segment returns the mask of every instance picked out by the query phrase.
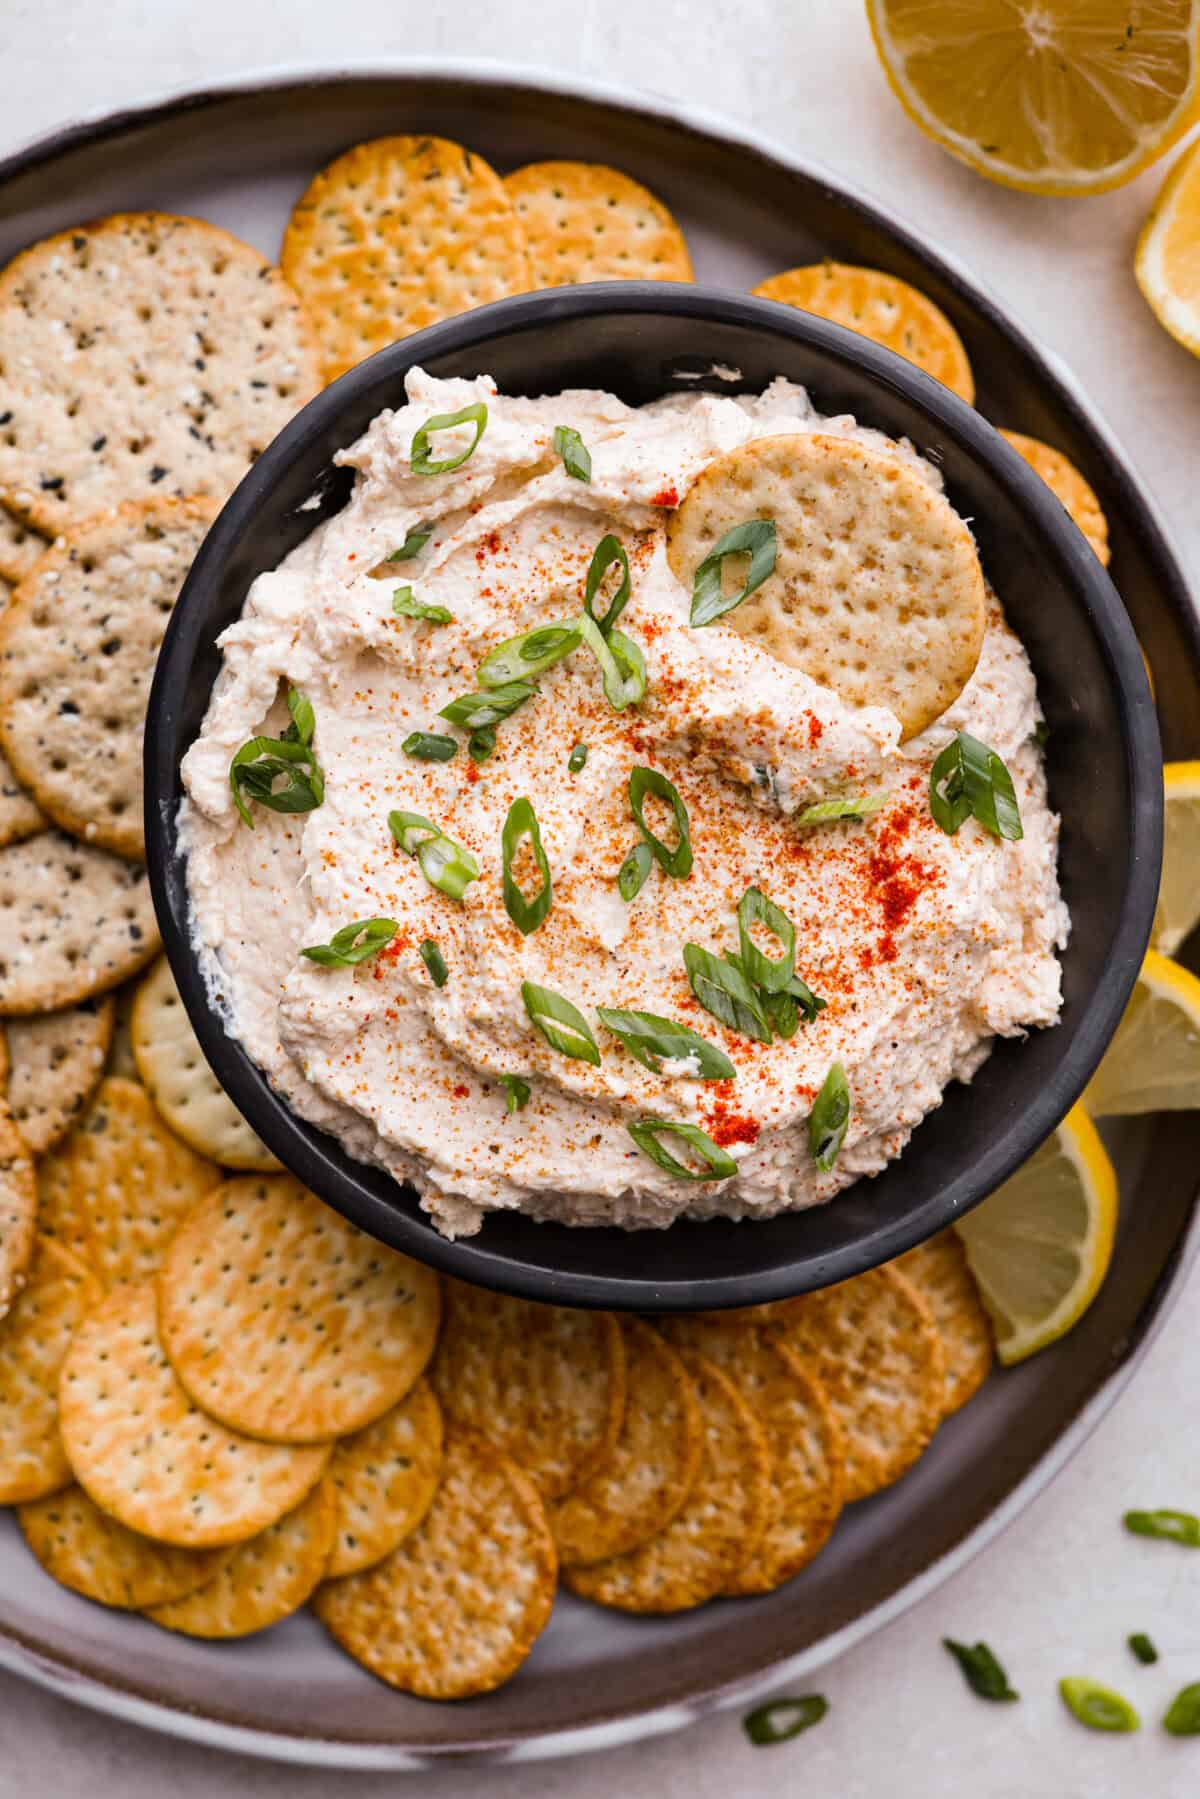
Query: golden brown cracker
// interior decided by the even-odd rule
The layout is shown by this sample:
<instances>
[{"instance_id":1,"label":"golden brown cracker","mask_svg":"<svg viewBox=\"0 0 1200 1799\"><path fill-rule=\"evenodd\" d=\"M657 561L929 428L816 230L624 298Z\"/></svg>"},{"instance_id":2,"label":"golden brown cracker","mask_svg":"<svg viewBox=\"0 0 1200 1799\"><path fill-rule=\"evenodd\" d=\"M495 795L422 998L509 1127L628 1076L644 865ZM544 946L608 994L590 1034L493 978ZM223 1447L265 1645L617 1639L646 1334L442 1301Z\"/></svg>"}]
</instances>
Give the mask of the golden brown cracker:
<instances>
[{"instance_id":1,"label":"golden brown cracker","mask_svg":"<svg viewBox=\"0 0 1200 1799\"><path fill-rule=\"evenodd\" d=\"M337 1532L326 1572L330 1579L361 1572L389 1555L419 1524L432 1503L440 1475L444 1436L441 1409L427 1381L422 1377L400 1403L363 1430L339 1441L334 1450L328 1477L337 1499Z\"/></svg>"},{"instance_id":2,"label":"golden brown cracker","mask_svg":"<svg viewBox=\"0 0 1200 1799\"><path fill-rule=\"evenodd\" d=\"M549 161L525 165L507 176L504 182L524 231L533 288L547 288L583 282L638 279L688 282L695 278L684 235L667 207L649 190L626 175L605 165L568 161Z\"/></svg>"},{"instance_id":3,"label":"golden brown cracker","mask_svg":"<svg viewBox=\"0 0 1200 1799\"><path fill-rule=\"evenodd\" d=\"M39 1237L27 1281L0 1330L0 1504L16 1504L36 1499L68 1485L72 1472L60 1440L58 1401L60 1371L76 1330L99 1299L99 1289L90 1272L69 1253L48 1239Z\"/></svg>"},{"instance_id":4,"label":"golden brown cracker","mask_svg":"<svg viewBox=\"0 0 1200 1799\"><path fill-rule=\"evenodd\" d=\"M1003 429L999 432L1052 490L1105 567L1110 561L1108 522L1095 492L1079 470L1063 452L1034 437Z\"/></svg>"},{"instance_id":5,"label":"golden brown cracker","mask_svg":"<svg viewBox=\"0 0 1200 1799\"><path fill-rule=\"evenodd\" d=\"M0 850L0 1017L57 1010L103 993L135 973L159 951L160 940L145 870L57 831L46 831Z\"/></svg>"},{"instance_id":6,"label":"golden brown cracker","mask_svg":"<svg viewBox=\"0 0 1200 1799\"><path fill-rule=\"evenodd\" d=\"M100 1080L113 1035L114 1007L111 998L105 996L62 1011L9 1021L6 1030L10 1059L6 1080L9 1105L23 1140L35 1155L42 1155L58 1143L82 1113Z\"/></svg>"},{"instance_id":7,"label":"golden brown cracker","mask_svg":"<svg viewBox=\"0 0 1200 1799\"><path fill-rule=\"evenodd\" d=\"M989 1375L995 1355L992 1328L962 1246L953 1230L944 1231L900 1257L894 1266L909 1279L928 1306L941 1339L945 1366L944 1413L950 1415L969 1400Z\"/></svg>"},{"instance_id":8,"label":"golden brown cracker","mask_svg":"<svg viewBox=\"0 0 1200 1799\"><path fill-rule=\"evenodd\" d=\"M24 580L49 547L49 540L4 506L0 504L0 579L14 587Z\"/></svg>"},{"instance_id":9,"label":"golden brown cracker","mask_svg":"<svg viewBox=\"0 0 1200 1799\"><path fill-rule=\"evenodd\" d=\"M159 1543L130 1530L102 1511L75 1483L59 1493L19 1507L18 1520L28 1546L45 1571L60 1584L98 1604L132 1611L183 1599L213 1579L229 1551L184 1549Z\"/></svg>"},{"instance_id":10,"label":"golden brown cracker","mask_svg":"<svg viewBox=\"0 0 1200 1799\"><path fill-rule=\"evenodd\" d=\"M4 1318L23 1285L34 1251L37 1188L33 1162L5 1104L0 1104L0 1321Z\"/></svg>"},{"instance_id":11,"label":"golden brown cracker","mask_svg":"<svg viewBox=\"0 0 1200 1799\"><path fill-rule=\"evenodd\" d=\"M6 758L0 752L0 849L47 831L50 822L19 781ZM0 602L4 597L4 587L0 584Z\"/></svg>"}]
</instances>

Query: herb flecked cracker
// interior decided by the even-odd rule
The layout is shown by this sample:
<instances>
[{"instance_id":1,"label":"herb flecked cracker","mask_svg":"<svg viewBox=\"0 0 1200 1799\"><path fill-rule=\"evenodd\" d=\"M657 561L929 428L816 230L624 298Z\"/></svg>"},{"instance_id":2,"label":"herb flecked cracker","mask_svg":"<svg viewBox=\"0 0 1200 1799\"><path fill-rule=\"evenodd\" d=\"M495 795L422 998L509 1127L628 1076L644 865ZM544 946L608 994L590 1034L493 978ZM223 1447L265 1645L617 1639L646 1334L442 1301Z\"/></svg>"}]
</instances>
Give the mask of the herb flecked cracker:
<instances>
[{"instance_id":1,"label":"herb flecked cracker","mask_svg":"<svg viewBox=\"0 0 1200 1799\"><path fill-rule=\"evenodd\" d=\"M145 858L141 785L146 705L159 648L180 588L217 509L215 501L162 499L125 505L64 532L57 545L18 588L0 622L0 743L17 777L52 821L83 841L141 863Z\"/></svg>"},{"instance_id":2,"label":"herb flecked cracker","mask_svg":"<svg viewBox=\"0 0 1200 1799\"><path fill-rule=\"evenodd\" d=\"M168 1249L159 1279L159 1315L164 1347L180 1380L199 1404L234 1429L274 1442L312 1443L362 1429L399 1402L418 1380L434 1350L440 1318L440 1291L437 1273L380 1244L331 1210L290 1177L242 1177L217 1187L185 1220Z\"/></svg>"},{"instance_id":3,"label":"herb flecked cracker","mask_svg":"<svg viewBox=\"0 0 1200 1799\"><path fill-rule=\"evenodd\" d=\"M945 1364L944 1411L948 1415L966 1403L984 1382L994 1362L993 1330L962 1246L953 1231L948 1229L900 1257L894 1266L909 1279L928 1305L941 1339Z\"/></svg>"},{"instance_id":4,"label":"herb flecked cracker","mask_svg":"<svg viewBox=\"0 0 1200 1799\"><path fill-rule=\"evenodd\" d=\"M443 1454L443 1421L440 1407L426 1379L420 1379L402 1402L368 1427L336 1443L328 1476L337 1499L337 1531L326 1573L331 1578L359 1572L378 1563L404 1540L425 1516L436 1492Z\"/></svg>"},{"instance_id":5,"label":"herb flecked cracker","mask_svg":"<svg viewBox=\"0 0 1200 1799\"><path fill-rule=\"evenodd\" d=\"M546 1500L559 1498L610 1457L620 1429L626 1394L624 1347L619 1325L611 1314L540 1304L447 1280L443 1330L430 1371L431 1383L449 1418L495 1442L529 1474Z\"/></svg>"},{"instance_id":6,"label":"herb flecked cracker","mask_svg":"<svg viewBox=\"0 0 1200 1799\"><path fill-rule=\"evenodd\" d=\"M72 1477L59 1430L59 1386L61 1369L77 1329L100 1298L100 1288L90 1273L77 1259L47 1238L38 1238L28 1280L0 1330L0 1504L15 1504L36 1499L69 1485Z\"/></svg>"},{"instance_id":7,"label":"herb flecked cracker","mask_svg":"<svg viewBox=\"0 0 1200 1799\"><path fill-rule=\"evenodd\" d=\"M331 380L387 344L442 319L531 287L523 231L503 182L481 157L446 139L429 136L392 136L356 145L318 173L294 207L285 232L280 258L284 273L319 322L326 378Z\"/></svg>"},{"instance_id":8,"label":"herb flecked cracker","mask_svg":"<svg viewBox=\"0 0 1200 1799\"><path fill-rule=\"evenodd\" d=\"M690 282L694 275L684 235L668 209L650 191L626 175L605 165L566 161L548 161L527 165L506 176L504 182L524 229L533 288L546 288L581 282L638 279Z\"/></svg>"},{"instance_id":9,"label":"herb flecked cracker","mask_svg":"<svg viewBox=\"0 0 1200 1799\"><path fill-rule=\"evenodd\" d=\"M16 257L0 274L0 362L4 367L4 427L0 434L0 499L50 535L121 503L168 495L227 495L269 442L320 386L317 344L303 307L278 270L233 235L202 220L153 212L118 214L45 239Z\"/></svg>"},{"instance_id":10,"label":"herb flecked cracker","mask_svg":"<svg viewBox=\"0 0 1200 1799\"><path fill-rule=\"evenodd\" d=\"M48 831L0 850L0 1017L57 1010L105 992L139 970L159 950L160 940L145 871L105 851L81 844L63 833Z\"/></svg>"},{"instance_id":11,"label":"herb flecked cracker","mask_svg":"<svg viewBox=\"0 0 1200 1799\"><path fill-rule=\"evenodd\" d=\"M886 706L900 719L903 739L913 737L944 712L966 685L978 661L986 621L984 581L971 533L946 499L905 463L846 438L816 433L753 439L708 463L667 524L668 560L689 595L703 562L731 529L753 519L774 521L776 545L774 568L750 596L720 616L720 623L753 640L780 661L799 668L855 706ZM744 556L730 556L717 575L725 593L735 595L745 582Z\"/></svg>"},{"instance_id":12,"label":"herb flecked cracker","mask_svg":"<svg viewBox=\"0 0 1200 1799\"><path fill-rule=\"evenodd\" d=\"M101 1510L77 1483L60 1492L20 1507L17 1519L29 1548L42 1567L58 1583L92 1601L115 1609L136 1610L183 1599L213 1579L229 1551L187 1549L158 1543L131 1530Z\"/></svg>"},{"instance_id":13,"label":"herb flecked cracker","mask_svg":"<svg viewBox=\"0 0 1200 1799\"><path fill-rule=\"evenodd\" d=\"M25 840L47 830L50 822L18 780L6 758L0 752L0 849Z\"/></svg>"},{"instance_id":14,"label":"herb flecked cracker","mask_svg":"<svg viewBox=\"0 0 1200 1799\"><path fill-rule=\"evenodd\" d=\"M9 1019L6 1030L10 1061L7 1077L8 1104L24 1142L35 1155L41 1155L57 1144L83 1111L101 1078L112 1039L114 1024L114 1003L108 996L64 1010L24 1019Z\"/></svg>"},{"instance_id":15,"label":"herb flecked cracker","mask_svg":"<svg viewBox=\"0 0 1200 1799\"><path fill-rule=\"evenodd\" d=\"M49 547L49 540L0 504L0 579L15 587L26 577Z\"/></svg>"},{"instance_id":16,"label":"herb flecked cracker","mask_svg":"<svg viewBox=\"0 0 1200 1799\"><path fill-rule=\"evenodd\" d=\"M1003 429L999 432L1052 490L1089 543L1102 564L1107 565L1110 559L1108 523L1096 493L1079 470L1063 452L1033 437Z\"/></svg>"},{"instance_id":17,"label":"herb flecked cracker","mask_svg":"<svg viewBox=\"0 0 1200 1799\"><path fill-rule=\"evenodd\" d=\"M75 1477L102 1509L142 1535L183 1547L212 1549L247 1540L296 1507L323 1476L330 1456L330 1446L297 1447L262 1443L230 1431L195 1406L174 1374L159 1342L153 1282L119 1287L92 1312L75 1335L63 1366L59 1392L59 1416L63 1445ZM227 1346L231 1357L240 1353L236 1341Z\"/></svg>"},{"instance_id":18,"label":"herb flecked cracker","mask_svg":"<svg viewBox=\"0 0 1200 1799\"><path fill-rule=\"evenodd\" d=\"M554 1601L557 1566L553 1542L538 1491L516 1463L475 1434L454 1430L448 1432L441 1481L433 1505L420 1526L381 1564L365 1572L325 1583L314 1596L314 1610L331 1635L349 1655L387 1684L428 1699L454 1699L494 1691L517 1671L548 1621Z\"/></svg>"},{"instance_id":19,"label":"herb flecked cracker","mask_svg":"<svg viewBox=\"0 0 1200 1799\"><path fill-rule=\"evenodd\" d=\"M35 1227L38 1199L34 1167L27 1148L16 1127L6 1106L0 1105L0 1322L4 1318L22 1286L34 1253Z\"/></svg>"}]
</instances>

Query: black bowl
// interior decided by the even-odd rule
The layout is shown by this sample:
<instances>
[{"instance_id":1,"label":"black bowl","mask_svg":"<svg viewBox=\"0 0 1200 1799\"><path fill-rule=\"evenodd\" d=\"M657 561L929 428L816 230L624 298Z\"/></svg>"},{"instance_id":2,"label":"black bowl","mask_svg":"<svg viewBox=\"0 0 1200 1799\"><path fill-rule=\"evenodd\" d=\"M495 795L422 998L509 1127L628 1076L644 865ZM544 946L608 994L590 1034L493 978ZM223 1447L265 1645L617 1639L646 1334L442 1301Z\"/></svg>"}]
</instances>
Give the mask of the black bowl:
<instances>
[{"instance_id":1,"label":"black bowl","mask_svg":"<svg viewBox=\"0 0 1200 1799\"><path fill-rule=\"evenodd\" d=\"M560 289L507 300L434 326L379 353L312 401L260 458L223 510L199 553L168 628L150 698L145 749L147 858L164 944L194 1029L217 1076L269 1147L316 1194L381 1240L468 1280L546 1301L650 1310L749 1304L827 1285L890 1259L955 1220L1003 1181L1044 1139L1078 1097L1114 1031L1137 974L1156 903L1162 832L1161 754L1155 713L1137 641L1114 586L1053 495L978 413L897 356L842 328L777 304L703 287L634 283ZM1051 802L1063 817L1059 872L1074 926L1064 961L1064 1008L1058 1027L1000 1043L970 1086L953 1085L897 1161L824 1206L760 1222L679 1222L666 1231L579 1230L504 1213L490 1216L477 1236L450 1243L436 1232L413 1195L298 1118L274 1092L211 1007L190 941L186 871L177 836L181 756L199 731L219 662L214 640L240 612L250 583L347 502L354 477L331 460L385 407L403 404L405 373L417 363L437 376L492 374L501 390L534 395L577 386L605 387L636 404L673 390L755 391L781 373L805 385L824 414L846 413L912 443L942 469L951 501L972 523L984 565L1031 657L1051 733L1048 757ZM734 388L714 374L714 365L741 371Z\"/></svg>"}]
</instances>

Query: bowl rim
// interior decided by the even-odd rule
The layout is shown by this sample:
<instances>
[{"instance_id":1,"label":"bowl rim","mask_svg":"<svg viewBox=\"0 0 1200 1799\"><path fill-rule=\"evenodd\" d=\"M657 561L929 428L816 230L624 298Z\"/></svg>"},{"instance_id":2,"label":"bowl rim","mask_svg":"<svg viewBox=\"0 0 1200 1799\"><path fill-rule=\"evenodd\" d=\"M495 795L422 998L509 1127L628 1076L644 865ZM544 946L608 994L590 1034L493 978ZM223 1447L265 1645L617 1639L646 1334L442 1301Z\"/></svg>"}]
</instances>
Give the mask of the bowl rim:
<instances>
[{"instance_id":1,"label":"bowl rim","mask_svg":"<svg viewBox=\"0 0 1200 1799\"><path fill-rule=\"evenodd\" d=\"M1078 1098L1117 1026L1140 968L1152 923L1162 854L1162 755L1154 706L1138 641L1114 583L1048 487L982 414L915 366L850 330L775 302L704 284L617 282L558 288L504 299L432 325L377 352L314 397L267 447L226 502L200 548L167 626L147 709L144 762L147 867L163 945L192 1025L209 1064L268 1147L307 1185L359 1227L447 1273L528 1299L620 1309L681 1310L751 1304L840 1281L896 1257L979 1202L1034 1152ZM1131 802L1126 883L1104 978L1085 999L1073 1042L1018 1118L989 1143L973 1168L937 1195L937 1219L928 1219L932 1201L895 1219L880 1219L852 1243L802 1259L809 1272L798 1277L794 1259L750 1273L678 1281L549 1269L486 1247L486 1224L477 1237L444 1238L425 1214L396 1207L364 1186L355 1161L336 1139L305 1125L253 1065L212 1006L188 933L186 888L181 917L167 874L181 854L177 837L178 737L175 712L197 645L207 635L192 624L197 594L214 583L278 480L313 441L337 432L335 422L373 390L400 386L407 369L449 354L485 350L493 336L536 330L550 319L582 319L605 314L652 313L746 325L807 344L836 363L853 364L921 410L936 429L989 469L1027 515L1089 616L1118 697ZM579 1235L590 1227L546 1223L541 1230Z\"/></svg>"}]
</instances>

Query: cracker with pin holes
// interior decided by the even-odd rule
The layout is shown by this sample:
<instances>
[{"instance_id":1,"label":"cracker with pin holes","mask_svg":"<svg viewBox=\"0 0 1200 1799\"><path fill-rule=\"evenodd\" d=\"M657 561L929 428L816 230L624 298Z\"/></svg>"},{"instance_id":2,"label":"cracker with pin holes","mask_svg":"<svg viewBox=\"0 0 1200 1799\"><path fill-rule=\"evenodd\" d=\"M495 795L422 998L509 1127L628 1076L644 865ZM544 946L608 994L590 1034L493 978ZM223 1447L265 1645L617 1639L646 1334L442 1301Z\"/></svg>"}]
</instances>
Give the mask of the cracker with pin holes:
<instances>
[{"instance_id":1,"label":"cracker with pin holes","mask_svg":"<svg viewBox=\"0 0 1200 1799\"><path fill-rule=\"evenodd\" d=\"M106 1073L134 1080L141 1078L132 1047L131 1025L132 1009L141 982L136 978L121 985L112 994L115 1012L113 1036L108 1055Z\"/></svg>"},{"instance_id":2,"label":"cracker with pin holes","mask_svg":"<svg viewBox=\"0 0 1200 1799\"><path fill-rule=\"evenodd\" d=\"M137 1073L169 1127L198 1153L211 1157L224 1167L261 1172L279 1171L281 1166L245 1120L213 1074L192 1029L165 956L152 967L137 988L130 1017L130 1048Z\"/></svg>"},{"instance_id":3,"label":"cracker with pin holes","mask_svg":"<svg viewBox=\"0 0 1200 1799\"><path fill-rule=\"evenodd\" d=\"M976 385L962 340L944 312L926 295L898 277L876 269L826 260L820 263L794 268L766 280L752 290L755 295L787 304L851 329L896 353L942 382L969 404L974 402Z\"/></svg>"},{"instance_id":4,"label":"cracker with pin holes","mask_svg":"<svg viewBox=\"0 0 1200 1799\"><path fill-rule=\"evenodd\" d=\"M159 1340L154 1283L148 1281L119 1287L92 1310L74 1336L62 1368L59 1390L59 1424L70 1471L97 1505L131 1529L168 1544L199 1549L222 1547L247 1540L295 1508L326 1473L331 1445L302 1447L262 1443L231 1431L195 1406L171 1369ZM234 1337L224 1351L234 1359L242 1350Z\"/></svg>"},{"instance_id":5,"label":"cracker with pin holes","mask_svg":"<svg viewBox=\"0 0 1200 1799\"><path fill-rule=\"evenodd\" d=\"M24 580L49 547L49 540L6 508L0 504L0 579L14 587Z\"/></svg>"},{"instance_id":6,"label":"cracker with pin holes","mask_svg":"<svg viewBox=\"0 0 1200 1799\"><path fill-rule=\"evenodd\" d=\"M620 1429L626 1393L624 1344L617 1321L611 1314L542 1304L447 1280L443 1330L430 1371L430 1380L448 1418L496 1443L528 1473L548 1502L577 1486L612 1454Z\"/></svg>"},{"instance_id":7,"label":"cracker with pin holes","mask_svg":"<svg viewBox=\"0 0 1200 1799\"><path fill-rule=\"evenodd\" d=\"M694 1386L680 1357L655 1329L629 1315L620 1321L625 1347L626 1397L620 1430L611 1454L578 1485L547 1509L561 1562L589 1563L628 1553L664 1529L679 1512L696 1478L701 1458L701 1418Z\"/></svg>"},{"instance_id":8,"label":"cracker with pin holes","mask_svg":"<svg viewBox=\"0 0 1200 1799\"><path fill-rule=\"evenodd\" d=\"M0 1102L0 1322L4 1318L23 1285L34 1251L38 1193L33 1162L6 1106Z\"/></svg>"},{"instance_id":9,"label":"cracker with pin holes","mask_svg":"<svg viewBox=\"0 0 1200 1799\"><path fill-rule=\"evenodd\" d=\"M442 1475L434 1502L420 1526L385 1561L365 1572L322 1584L313 1600L314 1611L336 1642L362 1666L391 1686L427 1699L457 1699L493 1691L516 1673L550 1618L558 1563L538 1489L516 1463L476 1434L452 1428L447 1434Z\"/></svg>"},{"instance_id":10,"label":"cracker with pin holes","mask_svg":"<svg viewBox=\"0 0 1200 1799\"><path fill-rule=\"evenodd\" d=\"M20 1134L32 1153L41 1156L58 1143L82 1113L100 1081L114 1030L114 1004L108 996L57 1012L9 1021L6 1030L10 1062L6 1077L9 1106Z\"/></svg>"},{"instance_id":11,"label":"cracker with pin holes","mask_svg":"<svg viewBox=\"0 0 1200 1799\"><path fill-rule=\"evenodd\" d=\"M990 1373L994 1358L994 1343L991 1325L961 1243L953 1231L948 1229L899 1257L894 1266L912 1283L929 1308L941 1340L945 1366L944 1413L949 1416L972 1397Z\"/></svg>"},{"instance_id":12,"label":"cracker with pin holes","mask_svg":"<svg viewBox=\"0 0 1200 1799\"><path fill-rule=\"evenodd\" d=\"M106 992L140 970L161 948L148 881L144 869L57 831L46 831L0 850L0 1017L58 1010Z\"/></svg>"},{"instance_id":13,"label":"cracker with pin holes","mask_svg":"<svg viewBox=\"0 0 1200 1799\"><path fill-rule=\"evenodd\" d=\"M140 863L145 859L141 789L146 708L156 660L178 593L217 509L215 501L162 499L126 505L65 531L57 544L18 588L0 621L0 744L17 777L51 820L77 838Z\"/></svg>"},{"instance_id":14,"label":"cracker with pin holes","mask_svg":"<svg viewBox=\"0 0 1200 1799\"><path fill-rule=\"evenodd\" d=\"M166 1128L144 1090L135 1081L106 1077L73 1132L40 1162L38 1172L40 1227L84 1260L106 1288L148 1277L156 1271L180 1223L221 1181L221 1169L183 1144Z\"/></svg>"},{"instance_id":15,"label":"cracker with pin holes","mask_svg":"<svg viewBox=\"0 0 1200 1799\"><path fill-rule=\"evenodd\" d=\"M0 849L25 840L47 830L50 821L18 780L6 757L0 751Z\"/></svg>"},{"instance_id":16,"label":"cracker with pin holes","mask_svg":"<svg viewBox=\"0 0 1200 1799\"><path fill-rule=\"evenodd\" d=\"M1103 565L1107 566L1110 559L1108 522L1095 491L1072 461L1061 451L1036 438L1002 428L999 433L1023 458L1051 489L1084 536Z\"/></svg>"},{"instance_id":17,"label":"cracker with pin holes","mask_svg":"<svg viewBox=\"0 0 1200 1799\"><path fill-rule=\"evenodd\" d=\"M191 1593L144 1608L153 1622L171 1631L201 1639L238 1639L266 1629L297 1612L309 1599L322 1579L336 1535L337 1501L328 1481L323 1479L297 1507L248 1541L236 1546L222 1560L214 1576Z\"/></svg>"},{"instance_id":18,"label":"cracker with pin holes","mask_svg":"<svg viewBox=\"0 0 1200 1799\"><path fill-rule=\"evenodd\" d=\"M9 1505L37 1499L69 1485L72 1477L59 1430L59 1385L61 1369L76 1331L100 1298L100 1289L90 1272L75 1257L47 1238L38 1238L27 1281L0 1329L0 1504Z\"/></svg>"},{"instance_id":19,"label":"cracker with pin holes","mask_svg":"<svg viewBox=\"0 0 1200 1799\"><path fill-rule=\"evenodd\" d=\"M753 1556L732 1576L725 1591L738 1594L764 1593L792 1578L827 1542L842 1510L846 1461L841 1432L822 1387L791 1349L763 1329L744 1329L693 1317L667 1319L662 1326L669 1341L707 1357L727 1375L754 1412L766 1436L770 1457L767 1523Z\"/></svg>"},{"instance_id":20,"label":"cracker with pin holes","mask_svg":"<svg viewBox=\"0 0 1200 1799\"><path fill-rule=\"evenodd\" d=\"M169 496L227 496L260 453L321 386L316 336L300 301L279 271L248 245L205 220L154 212L131 212L97 220L35 243L0 271L0 361L5 371L3 406L8 417L0 436L0 501L49 535L122 503Z\"/></svg>"},{"instance_id":21,"label":"cracker with pin holes","mask_svg":"<svg viewBox=\"0 0 1200 1799\"><path fill-rule=\"evenodd\" d=\"M112 1608L133 1611L184 1599L214 1579L229 1550L192 1550L158 1543L131 1530L101 1510L77 1483L62 1491L19 1507L18 1521L28 1547L45 1571L59 1584L96 1603Z\"/></svg>"},{"instance_id":22,"label":"cracker with pin holes","mask_svg":"<svg viewBox=\"0 0 1200 1799\"><path fill-rule=\"evenodd\" d=\"M331 380L386 345L440 320L532 287L524 233L504 184L484 159L455 142L435 136L396 135L355 145L318 173L291 211L281 251L282 270L319 324L327 380Z\"/></svg>"},{"instance_id":23,"label":"cracker with pin holes","mask_svg":"<svg viewBox=\"0 0 1200 1799\"><path fill-rule=\"evenodd\" d=\"M337 1500L337 1531L326 1572L330 1579L362 1571L388 1556L421 1522L434 1498L442 1464L444 1431L441 1409L427 1381L422 1378L402 1401L368 1427L336 1443L328 1476Z\"/></svg>"},{"instance_id":24,"label":"cracker with pin holes","mask_svg":"<svg viewBox=\"0 0 1200 1799\"><path fill-rule=\"evenodd\" d=\"M985 584L971 533L946 499L906 463L844 437L816 433L758 438L724 453L708 463L666 524L669 565L690 597L698 567L730 529L754 519L775 522L775 568L748 598L716 620L836 692L852 706L887 706L900 720L903 740L913 737L944 712L966 685L978 661L986 623ZM722 592L734 596L746 582L745 556L730 556L721 568Z\"/></svg>"},{"instance_id":25,"label":"cracker with pin holes","mask_svg":"<svg viewBox=\"0 0 1200 1799\"><path fill-rule=\"evenodd\" d=\"M503 179L525 233L532 287L544 289L567 284L632 279L689 282L694 279L690 255L681 229L665 205L636 180L606 165L569 161L545 161L521 167Z\"/></svg>"},{"instance_id":26,"label":"cracker with pin holes","mask_svg":"<svg viewBox=\"0 0 1200 1799\"><path fill-rule=\"evenodd\" d=\"M164 1347L177 1375L197 1403L235 1430L276 1442L311 1443L358 1431L391 1409L411 1390L432 1356L441 1317L438 1274L373 1239L326 1206L289 1176L243 1176L220 1185L189 1213L169 1246L159 1278L159 1317Z\"/></svg>"},{"instance_id":27,"label":"cracker with pin holes","mask_svg":"<svg viewBox=\"0 0 1200 1799\"><path fill-rule=\"evenodd\" d=\"M832 1287L790 1300L786 1324L779 1326L784 1339L822 1385L843 1435L846 1461L845 1500L855 1501L893 1483L915 1463L929 1443L941 1418L945 1381L945 1362L940 1338L929 1308L911 1282L892 1267L883 1265Z\"/></svg>"},{"instance_id":28,"label":"cracker with pin holes","mask_svg":"<svg viewBox=\"0 0 1200 1799\"><path fill-rule=\"evenodd\" d=\"M581 1597L611 1608L636 1613L664 1614L693 1608L721 1594L756 1552L768 1520L770 1454L763 1428L733 1382L707 1359L688 1351L683 1358L696 1387L704 1434L702 1458L697 1478L680 1511L664 1530L631 1553L585 1566L568 1566L563 1573L564 1584Z\"/></svg>"}]
</instances>

